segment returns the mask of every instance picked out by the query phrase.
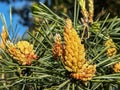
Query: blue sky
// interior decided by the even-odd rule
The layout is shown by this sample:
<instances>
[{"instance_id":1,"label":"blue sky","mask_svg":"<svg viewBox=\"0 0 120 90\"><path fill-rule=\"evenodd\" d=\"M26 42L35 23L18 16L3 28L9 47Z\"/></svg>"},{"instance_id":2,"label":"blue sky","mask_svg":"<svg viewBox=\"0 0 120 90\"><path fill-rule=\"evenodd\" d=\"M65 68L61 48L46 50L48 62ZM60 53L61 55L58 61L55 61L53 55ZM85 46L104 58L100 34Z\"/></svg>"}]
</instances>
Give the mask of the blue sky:
<instances>
[{"instance_id":1,"label":"blue sky","mask_svg":"<svg viewBox=\"0 0 120 90\"><path fill-rule=\"evenodd\" d=\"M10 5L6 3L0 3L0 14L1 12L4 16L6 20L7 26L8 28L10 25L10 7L12 6L10 3ZM20 35L21 35L29 28L18 23L19 19L22 19L17 15L13 15L12 17L13 21L12 23L13 25L14 30L17 24L17 29L16 30L20 29L19 34ZM2 26L2 22L0 19L0 33L2 29L3 24ZM20 6L20 4L16 4L19 6ZM14 5L14 4L13 3L13 5Z\"/></svg>"},{"instance_id":2,"label":"blue sky","mask_svg":"<svg viewBox=\"0 0 120 90\"><path fill-rule=\"evenodd\" d=\"M5 3L1 2L3 3L0 2L0 14L1 12L4 16L6 20L7 26L8 28L10 25L10 7L13 6L19 8L20 8L26 4L32 4L30 3L26 3L26 1L20 1L22 2L18 1L10 4ZM12 18L13 22L12 22L14 30L15 29L17 24L17 29L15 30L19 30L18 36L19 34L21 37L22 33L23 35L24 33L28 28L27 26L24 26L19 23L18 23L21 18L21 17L17 15L13 15ZM3 27L2 22L0 18L0 33L2 29L2 25ZM44 3L44 0L40 0L40 1Z\"/></svg>"}]
</instances>

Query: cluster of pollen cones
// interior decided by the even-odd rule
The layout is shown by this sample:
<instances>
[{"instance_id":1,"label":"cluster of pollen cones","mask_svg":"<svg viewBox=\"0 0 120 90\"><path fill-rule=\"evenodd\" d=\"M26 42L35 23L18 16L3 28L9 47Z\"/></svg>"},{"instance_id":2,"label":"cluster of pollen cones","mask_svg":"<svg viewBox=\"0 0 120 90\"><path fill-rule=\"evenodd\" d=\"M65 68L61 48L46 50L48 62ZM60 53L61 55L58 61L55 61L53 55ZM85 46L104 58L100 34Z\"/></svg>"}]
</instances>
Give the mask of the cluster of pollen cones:
<instances>
[{"instance_id":1,"label":"cluster of pollen cones","mask_svg":"<svg viewBox=\"0 0 120 90\"><path fill-rule=\"evenodd\" d=\"M62 44L60 35L58 33L55 37L55 43L53 49L53 54L56 58L61 57L62 57L62 59L65 65L65 67L70 73L71 71L71 77L72 77L79 80L86 81L91 80L93 76L95 76L96 69L96 65L91 65L89 60L88 62L85 58L85 49L83 44L81 44L81 40L78 35L76 31L73 27L72 25L72 21L71 20L67 18L66 21L66 26L65 26L63 34L64 38L64 44Z\"/></svg>"}]
</instances>

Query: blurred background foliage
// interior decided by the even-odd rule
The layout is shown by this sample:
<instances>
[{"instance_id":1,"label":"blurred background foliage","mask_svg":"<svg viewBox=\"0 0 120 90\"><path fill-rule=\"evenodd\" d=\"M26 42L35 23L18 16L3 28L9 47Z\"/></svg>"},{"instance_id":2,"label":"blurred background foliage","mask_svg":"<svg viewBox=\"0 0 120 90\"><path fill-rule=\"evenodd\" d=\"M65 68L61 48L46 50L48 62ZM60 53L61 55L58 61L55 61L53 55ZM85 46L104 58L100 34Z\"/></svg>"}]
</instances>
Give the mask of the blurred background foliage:
<instances>
[{"instance_id":1,"label":"blurred background foliage","mask_svg":"<svg viewBox=\"0 0 120 90\"><path fill-rule=\"evenodd\" d=\"M15 4L19 3L23 4L20 2L24 2L24 5L22 5L19 7L18 8L16 4L16 6L12 6L12 13L21 17L21 19L19 19L19 23L23 25L28 27L30 29L28 30L33 30L34 25L33 22L34 20L32 16L31 15L31 4L34 2L42 2L46 5L52 10L56 13L60 15L62 14L66 14L71 17L73 17L74 5L74 0L0 0L0 2L4 3L8 3L6 4L9 5L13 3ZM95 12L94 19L100 18L102 21L103 17L103 16L107 15L109 12L110 14L109 18L112 18L116 16L120 17L120 7L119 9L120 4L120 0L94 0L95 6ZM79 14L80 16L81 18L81 14Z\"/></svg>"}]
</instances>

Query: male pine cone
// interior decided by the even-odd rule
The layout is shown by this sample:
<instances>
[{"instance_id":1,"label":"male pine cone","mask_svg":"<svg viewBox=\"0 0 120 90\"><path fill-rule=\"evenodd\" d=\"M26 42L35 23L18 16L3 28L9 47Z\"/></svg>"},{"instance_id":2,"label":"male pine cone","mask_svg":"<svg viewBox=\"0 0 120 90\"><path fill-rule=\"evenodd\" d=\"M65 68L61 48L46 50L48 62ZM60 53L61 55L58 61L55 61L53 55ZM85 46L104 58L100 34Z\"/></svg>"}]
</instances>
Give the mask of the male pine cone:
<instances>
[{"instance_id":1,"label":"male pine cone","mask_svg":"<svg viewBox=\"0 0 120 90\"><path fill-rule=\"evenodd\" d=\"M85 52L84 45L81 44L81 40L78 35L76 31L73 27L72 25L72 21L70 19L66 19L66 25L64 31L64 39L65 43L64 48L64 54L63 58L64 58L65 67L70 73L71 71L71 76L76 79L78 79L84 81L91 80L94 75L95 75L96 69L96 65L91 65L90 66L89 61L86 61L85 56Z\"/></svg>"},{"instance_id":2,"label":"male pine cone","mask_svg":"<svg viewBox=\"0 0 120 90\"><path fill-rule=\"evenodd\" d=\"M108 58L109 58L116 55L117 53L116 45L115 44L112 39L108 39L105 43L105 46L110 48L107 49L107 53L106 53ZM112 70L113 68L114 72L118 73L119 71L120 73L120 62L118 62L114 64ZM118 57L118 59L119 59L119 58Z\"/></svg>"},{"instance_id":3,"label":"male pine cone","mask_svg":"<svg viewBox=\"0 0 120 90\"><path fill-rule=\"evenodd\" d=\"M1 38L0 47L4 50L6 50L6 44L5 46L6 41L10 38L9 37L7 33L7 31L4 25L2 29Z\"/></svg>"},{"instance_id":4,"label":"male pine cone","mask_svg":"<svg viewBox=\"0 0 120 90\"><path fill-rule=\"evenodd\" d=\"M56 34L54 38L54 42L55 42L53 47L52 50L53 55L58 61L59 57L61 57L63 53L63 48L61 40L61 38L60 34Z\"/></svg>"},{"instance_id":5,"label":"male pine cone","mask_svg":"<svg viewBox=\"0 0 120 90\"><path fill-rule=\"evenodd\" d=\"M105 43L105 46L110 48L107 49L107 54L106 52L107 56L107 57L111 57L115 55L116 55L117 51L115 44L112 39L108 39Z\"/></svg>"}]
</instances>

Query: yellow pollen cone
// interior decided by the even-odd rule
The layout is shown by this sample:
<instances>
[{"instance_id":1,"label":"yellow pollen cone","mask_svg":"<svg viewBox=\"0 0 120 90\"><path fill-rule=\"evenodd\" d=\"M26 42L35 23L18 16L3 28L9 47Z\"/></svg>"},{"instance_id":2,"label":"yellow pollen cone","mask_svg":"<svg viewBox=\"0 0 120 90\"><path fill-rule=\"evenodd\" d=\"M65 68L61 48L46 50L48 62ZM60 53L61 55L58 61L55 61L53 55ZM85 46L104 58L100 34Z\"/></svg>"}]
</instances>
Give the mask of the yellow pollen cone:
<instances>
[{"instance_id":1,"label":"yellow pollen cone","mask_svg":"<svg viewBox=\"0 0 120 90\"><path fill-rule=\"evenodd\" d=\"M6 45L5 44L8 39L8 35L6 30L4 26L3 25L1 36L1 41L0 46L4 51L6 49Z\"/></svg>"},{"instance_id":2,"label":"yellow pollen cone","mask_svg":"<svg viewBox=\"0 0 120 90\"><path fill-rule=\"evenodd\" d=\"M65 67L70 73L71 71L71 76L76 79L78 79L84 81L91 80L94 75L95 75L96 69L96 65L89 65L89 63L90 62L86 61L85 56L85 52L84 45L81 44L81 40L78 35L76 31L73 27L72 25L72 21L70 19L66 19L66 25L64 29L64 32L63 32L65 44L64 45L64 57L63 55L64 59Z\"/></svg>"},{"instance_id":3,"label":"yellow pollen cone","mask_svg":"<svg viewBox=\"0 0 120 90\"><path fill-rule=\"evenodd\" d=\"M37 55L36 55L34 50L33 49L33 45L26 41L20 41L16 44L14 44L9 41L7 41L8 51L11 56L16 60L17 60L18 63L22 65L31 65L32 63L32 61L36 60L38 58Z\"/></svg>"},{"instance_id":4,"label":"yellow pollen cone","mask_svg":"<svg viewBox=\"0 0 120 90\"><path fill-rule=\"evenodd\" d=\"M53 56L57 59L61 56L62 56L63 52L63 48L61 40L61 36L58 34L56 34L54 38L55 43L54 44L53 48L52 49Z\"/></svg>"}]
</instances>

